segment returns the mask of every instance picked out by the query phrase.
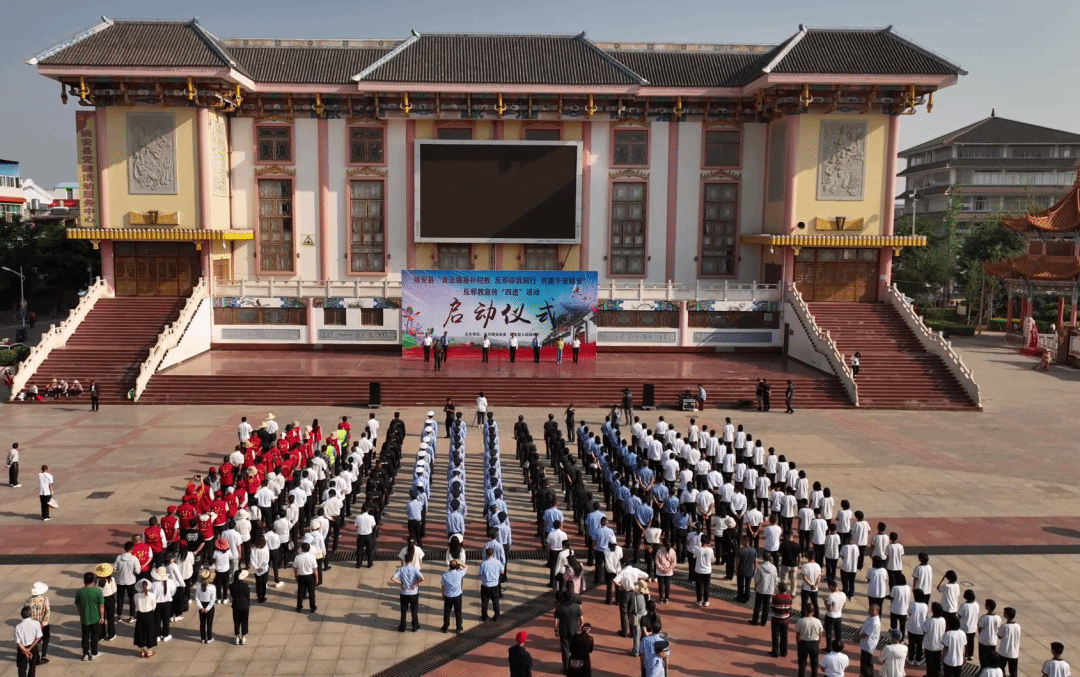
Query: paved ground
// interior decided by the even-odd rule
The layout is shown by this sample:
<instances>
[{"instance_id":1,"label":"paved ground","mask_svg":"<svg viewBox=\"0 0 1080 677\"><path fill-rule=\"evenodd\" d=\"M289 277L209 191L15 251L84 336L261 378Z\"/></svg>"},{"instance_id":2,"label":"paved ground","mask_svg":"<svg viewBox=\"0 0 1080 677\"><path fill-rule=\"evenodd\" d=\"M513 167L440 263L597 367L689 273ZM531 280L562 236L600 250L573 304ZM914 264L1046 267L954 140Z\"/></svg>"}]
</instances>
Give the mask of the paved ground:
<instances>
[{"instance_id":1,"label":"paved ground","mask_svg":"<svg viewBox=\"0 0 1080 677\"><path fill-rule=\"evenodd\" d=\"M983 387L984 413L799 411L793 416L739 412L738 421L856 507L899 532L911 555L920 546L1080 546L1080 465L1075 460L1075 416L1079 373L1056 367L1047 375L1029 370L1034 362L1006 351L1000 337L990 336L956 342ZM0 555L114 552L129 534L179 496L184 478L218 463L235 440L235 424L242 413L259 420L262 410L221 407L115 407L96 413L66 404L3 408L5 442L20 440L23 452L23 488L0 488ZM0 613L13 620L33 580L46 580L54 589L56 659L41 674L113 675L119 670L149 675L369 675L447 639L439 631L438 562L428 562L421 632L397 634L396 594L387 584L391 564L380 562L371 570L336 564L319 592L319 614L295 614L290 583L273 593L266 609L254 609L248 646L238 648L221 641L231 632L227 610L218 616L219 643L205 647L191 640L198 630L189 615L151 663L137 659L128 625L97 663L78 663L77 623L69 605L85 565L0 565ZM1080 571L1075 555L971 554L961 555L934 555L936 573L953 567L980 598L1018 607L1024 632L1020 673L1037 675L1050 641L1065 641L1069 658L1080 649L1079 614L1068 595ZM794 674L794 651L786 662L767 658L767 632L745 625L748 611L720 601L700 610L680 590L660 612L673 645L671 675L742 674ZM596 675L632 675L637 673L635 660L625 655L629 641L616 636L614 610L587 597L585 613L597 628ZM436 675L505 674L506 636L430 673ZM526 624L539 674L558 674L557 657L549 613ZM44 461L55 471L60 512L49 524L36 521L35 470ZM544 572L537 562L515 562L508 606L526 601L543 591ZM510 495L516 548L538 547L527 528L526 494L516 491ZM366 417L364 410L296 409L274 411L280 422L320 418L325 424L343 414ZM476 581L472 577L466 628L477 623ZM856 623L865 604L861 587L847 620ZM402 410L410 430L415 430L425 410ZM379 549L397 550L398 535L388 528ZM521 411L537 430L547 410ZM678 426L686 426L686 413L668 411L659 413ZM387 520L402 519L401 500L395 496ZM698 417L711 425L723 423L723 411ZM429 527L429 541L437 543L442 533L436 520ZM499 412L505 434L510 431L513 412ZM469 501L479 509L479 488L469 485ZM586 410L578 417L596 422L603 412ZM4 662L0 677L16 674L13 662ZM94 490L115 492L103 500L87 498ZM480 439L469 438L469 453L476 457ZM13 657L8 641L0 652L5 660ZM351 530L342 547L351 549ZM446 489L436 483L434 497ZM470 530L475 545L479 530Z\"/></svg>"}]
</instances>

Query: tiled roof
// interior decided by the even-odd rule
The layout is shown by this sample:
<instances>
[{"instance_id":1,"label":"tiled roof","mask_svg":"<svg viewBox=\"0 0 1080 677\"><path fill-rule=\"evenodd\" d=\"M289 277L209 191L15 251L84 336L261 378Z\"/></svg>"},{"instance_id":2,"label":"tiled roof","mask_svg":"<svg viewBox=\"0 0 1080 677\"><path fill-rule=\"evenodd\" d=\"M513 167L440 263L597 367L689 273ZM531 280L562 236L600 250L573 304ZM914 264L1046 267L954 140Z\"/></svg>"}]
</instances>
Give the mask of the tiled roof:
<instances>
[{"instance_id":1,"label":"tiled roof","mask_svg":"<svg viewBox=\"0 0 1080 677\"><path fill-rule=\"evenodd\" d=\"M900 152L901 157L945 145L980 144L1080 144L1080 134L1045 127L1007 119L992 115L977 122Z\"/></svg>"},{"instance_id":2,"label":"tiled roof","mask_svg":"<svg viewBox=\"0 0 1080 677\"><path fill-rule=\"evenodd\" d=\"M1067 195L1048 209L1019 218L1003 218L1002 222L1007 228L1019 232L1024 232L1028 231L1056 233L1076 232L1080 231L1080 172L1078 172L1076 180Z\"/></svg>"},{"instance_id":3,"label":"tiled roof","mask_svg":"<svg viewBox=\"0 0 1080 677\"><path fill-rule=\"evenodd\" d=\"M989 273L996 276L1013 279L1020 278L1041 281L1060 281L1075 280L1080 274L1080 257L1070 256L1058 256L1025 254L1011 259L983 263L983 268Z\"/></svg>"},{"instance_id":4,"label":"tiled roof","mask_svg":"<svg viewBox=\"0 0 1080 677\"><path fill-rule=\"evenodd\" d=\"M300 83L329 83L346 84L351 82L351 78L387 53L389 49L292 47L249 47L245 48L229 48L229 53L246 68L254 80L261 82Z\"/></svg>"},{"instance_id":5,"label":"tiled roof","mask_svg":"<svg viewBox=\"0 0 1080 677\"><path fill-rule=\"evenodd\" d=\"M897 176L908 176L948 168L974 168L1012 171L1035 170L1068 170L1080 165L1080 158L994 158L990 159L972 158L956 158L907 167Z\"/></svg>"},{"instance_id":6,"label":"tiled roof","mask_svg":"<svg viewBox=\"0 0 1080 677\"><path fill-rule=\"evenodd\" d=\"M741 86L761 73L761 68L767 61L763 53L743 52L727 53L719 52L644 51L606 50L610 55L647 80L650 85L664 87L726 87Z\"/></svg>"},{"instance_id":7,"label":"tiled roof","mask_svg":"<svg viewBox=\"0 0 1080 677\"><path fill-rule=\"evenodd\" d=\"M422 35L389 61L365 76L363 81L466 83L562 84L592 85L615 84L627 85L638 84L639 80L580 36L490 35Z\"/></svg>"},{"instance_id":8,"label":"tiled roof","mask_svg":"<svg viewBox=\"0 0 1080 677\"><path fill-rule=\"evenodd\" d=\"M388 41L384 51L378 41L349 42L281 40L220 41L194 21L185 22L106 20L30 60L32 64L80 66L231 67L252 75L256 81L283 82L342 83L358 75L366 82L501 83L536 85L648 85L666 87L742 86L765 74L884 75L963 75L964 70L888 30L803 29L775 47L757 45L747 48L718 45L634 45L611 43L602 48L580 35L511 35L417 34L403 42Z\"/></svg>"},{"instance_id":9,"label":"tiled roof","mask_svg":"<svg viewBox=\"0 0 1080 677\"><path fill-rule=\"evenodd\" d=\"M108 25L89 31L87 35L39 60L41 64L52 65L107 66L128 67L227 67L231 65L214 39L195 22L127 21L107 21Z\"/></svg>"},{"instance_id":10,"label":"tiled roof","mask_svg":"<svg viewBox=\"0 0 1080 677\"><path fill-rule=\"evenodd\" d=\"M804 33L772 68L771 73L804 74L808 73L835 74L868 74L897 75L905 74L958 75L967 73L958 66L896 34L889 28L877 30L855 29L803 29Z\"/></svg>"}]
</instances>

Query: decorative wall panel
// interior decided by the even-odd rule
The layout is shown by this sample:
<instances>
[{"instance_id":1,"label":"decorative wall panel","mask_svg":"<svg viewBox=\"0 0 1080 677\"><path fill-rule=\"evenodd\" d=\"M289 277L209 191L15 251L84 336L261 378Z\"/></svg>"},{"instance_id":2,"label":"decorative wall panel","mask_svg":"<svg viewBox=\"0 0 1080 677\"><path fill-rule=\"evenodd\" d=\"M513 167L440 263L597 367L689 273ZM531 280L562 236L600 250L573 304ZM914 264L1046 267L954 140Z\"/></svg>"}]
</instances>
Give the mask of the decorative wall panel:
<instances>
[{"instance_id":1,"label":"decorative wall panel","mask_svg":"<svg viewBox=\"0 0 1080 677\"><path fill-rule=\"evenodd\" d=\"M128 194L177 195L177 164L175 142L175 115L168 113L128 113L126 117L126 128L128 152Z\"/></svg>"},{"instance_id":2,"label":"decorative wall panel","mask_svg":"<svg viewBox=\"0 0 1080 677\"><path fill-rule=\"evenodd\" d=\"M865 181L867 121L841 121L823 120L820 127L817 193L817 201L863 201Z\"/></svg>"}]
</instances>

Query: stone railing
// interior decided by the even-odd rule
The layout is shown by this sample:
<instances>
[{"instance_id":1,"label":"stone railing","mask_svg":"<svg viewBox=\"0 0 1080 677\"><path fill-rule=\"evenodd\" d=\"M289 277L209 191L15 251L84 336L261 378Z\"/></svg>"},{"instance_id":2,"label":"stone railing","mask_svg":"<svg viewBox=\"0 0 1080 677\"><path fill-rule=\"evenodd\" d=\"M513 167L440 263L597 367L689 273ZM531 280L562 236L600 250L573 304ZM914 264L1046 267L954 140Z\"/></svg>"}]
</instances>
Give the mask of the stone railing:
<instances>
[{"instance_id":1,"label":"stone railing","mask_svg":"<svg viewBox=\"0 0 1080 677\"><path fill-rule=\"evenodd\" d=\"M943 338L941 334L928 328L909 302L894 285L890 285L887 295L889 303L896 308L909 327L927 351L942 358L945 364L977 406L981 406L980 390L971 371L953 350L950 342Z\"/></svg>"},{"instance_id":2,"label":"stone railing","mask_svg":"<svg viewBox=\"0 0 1080 677\"><path fill-rule=\"evenodd\" d=\"M134 401L138 401L169 350L177 346L187 330L201 303L210 301L206 278L200 278L179 314L178 319L164 329L141 367L135 384Z\"/></svg>"},{"instance_id":3,"label":"stone railing","mask_svg":"<svg viewBox=\"0 0 1080 677\"><path fill-rule=\"evenodd\" d=\"M855 406L859 406L858 389L851 369L847 364L828 331L822 329L818 326L796 286L792 283L787 283L785 300L791 306L810 339L815 350L825 356L835 373L840 379L850 399Z\"/></svg>"},{"instance_id":4,"label":"stone railing","mask_svg":"<svg viewBox=\"0 0 1080 677\"><path fill-rule=\"evenodd\" d=\"M10 398L13 400L26 386L30 379L54 348L62 348L100 298L112 298L114 292L105 280L99 277L88 289L75 308L70 311L68 316L58 324L51 325L49 330L42 334L37 344L33 346L27 358L20 363L12 385Z\"/></svg>"},{"instance_id":5,"label":"stone railing","mask_svg":"<svg viewBox=\"0 0 1080 677\"><path fill-rule=\"evenodd\" d=\"M389 274L386 278L375 280L355 279L357 280L323 282L298 280L294 281L268 280L253 281L241 280L215 282L215 296L262 297L290 296L295 297L343 297L348 298L399 297L402 292L400 274ZM708 300L725 301L781 301L780 285L759 283L739 284L725 282L703 284L699 281L695 284L657 283L599 284L598 295L599 300L634 300L645 301L656 300L679 301Z\"/></svg>"}]
</instances>

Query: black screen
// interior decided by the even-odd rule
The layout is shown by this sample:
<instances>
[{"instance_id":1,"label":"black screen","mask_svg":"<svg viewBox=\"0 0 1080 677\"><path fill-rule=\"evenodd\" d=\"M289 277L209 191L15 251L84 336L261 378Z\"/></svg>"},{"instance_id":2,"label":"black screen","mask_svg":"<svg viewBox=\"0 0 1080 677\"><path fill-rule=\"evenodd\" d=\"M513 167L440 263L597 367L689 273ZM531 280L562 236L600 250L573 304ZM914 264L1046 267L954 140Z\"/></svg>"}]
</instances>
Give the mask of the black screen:
<instances>
[{"instance_id":1,"label":"black screen","mask_svg":"<svg viewBox=\"0 0 1080 677\"><path fill-rule=\"evenodd\" d=\"M559 145L478 144L464 142L451 144L420 144L420 237L435 239L465 239L577 240L576 217L577 145Z\"/></svg>"}]
</instances>

